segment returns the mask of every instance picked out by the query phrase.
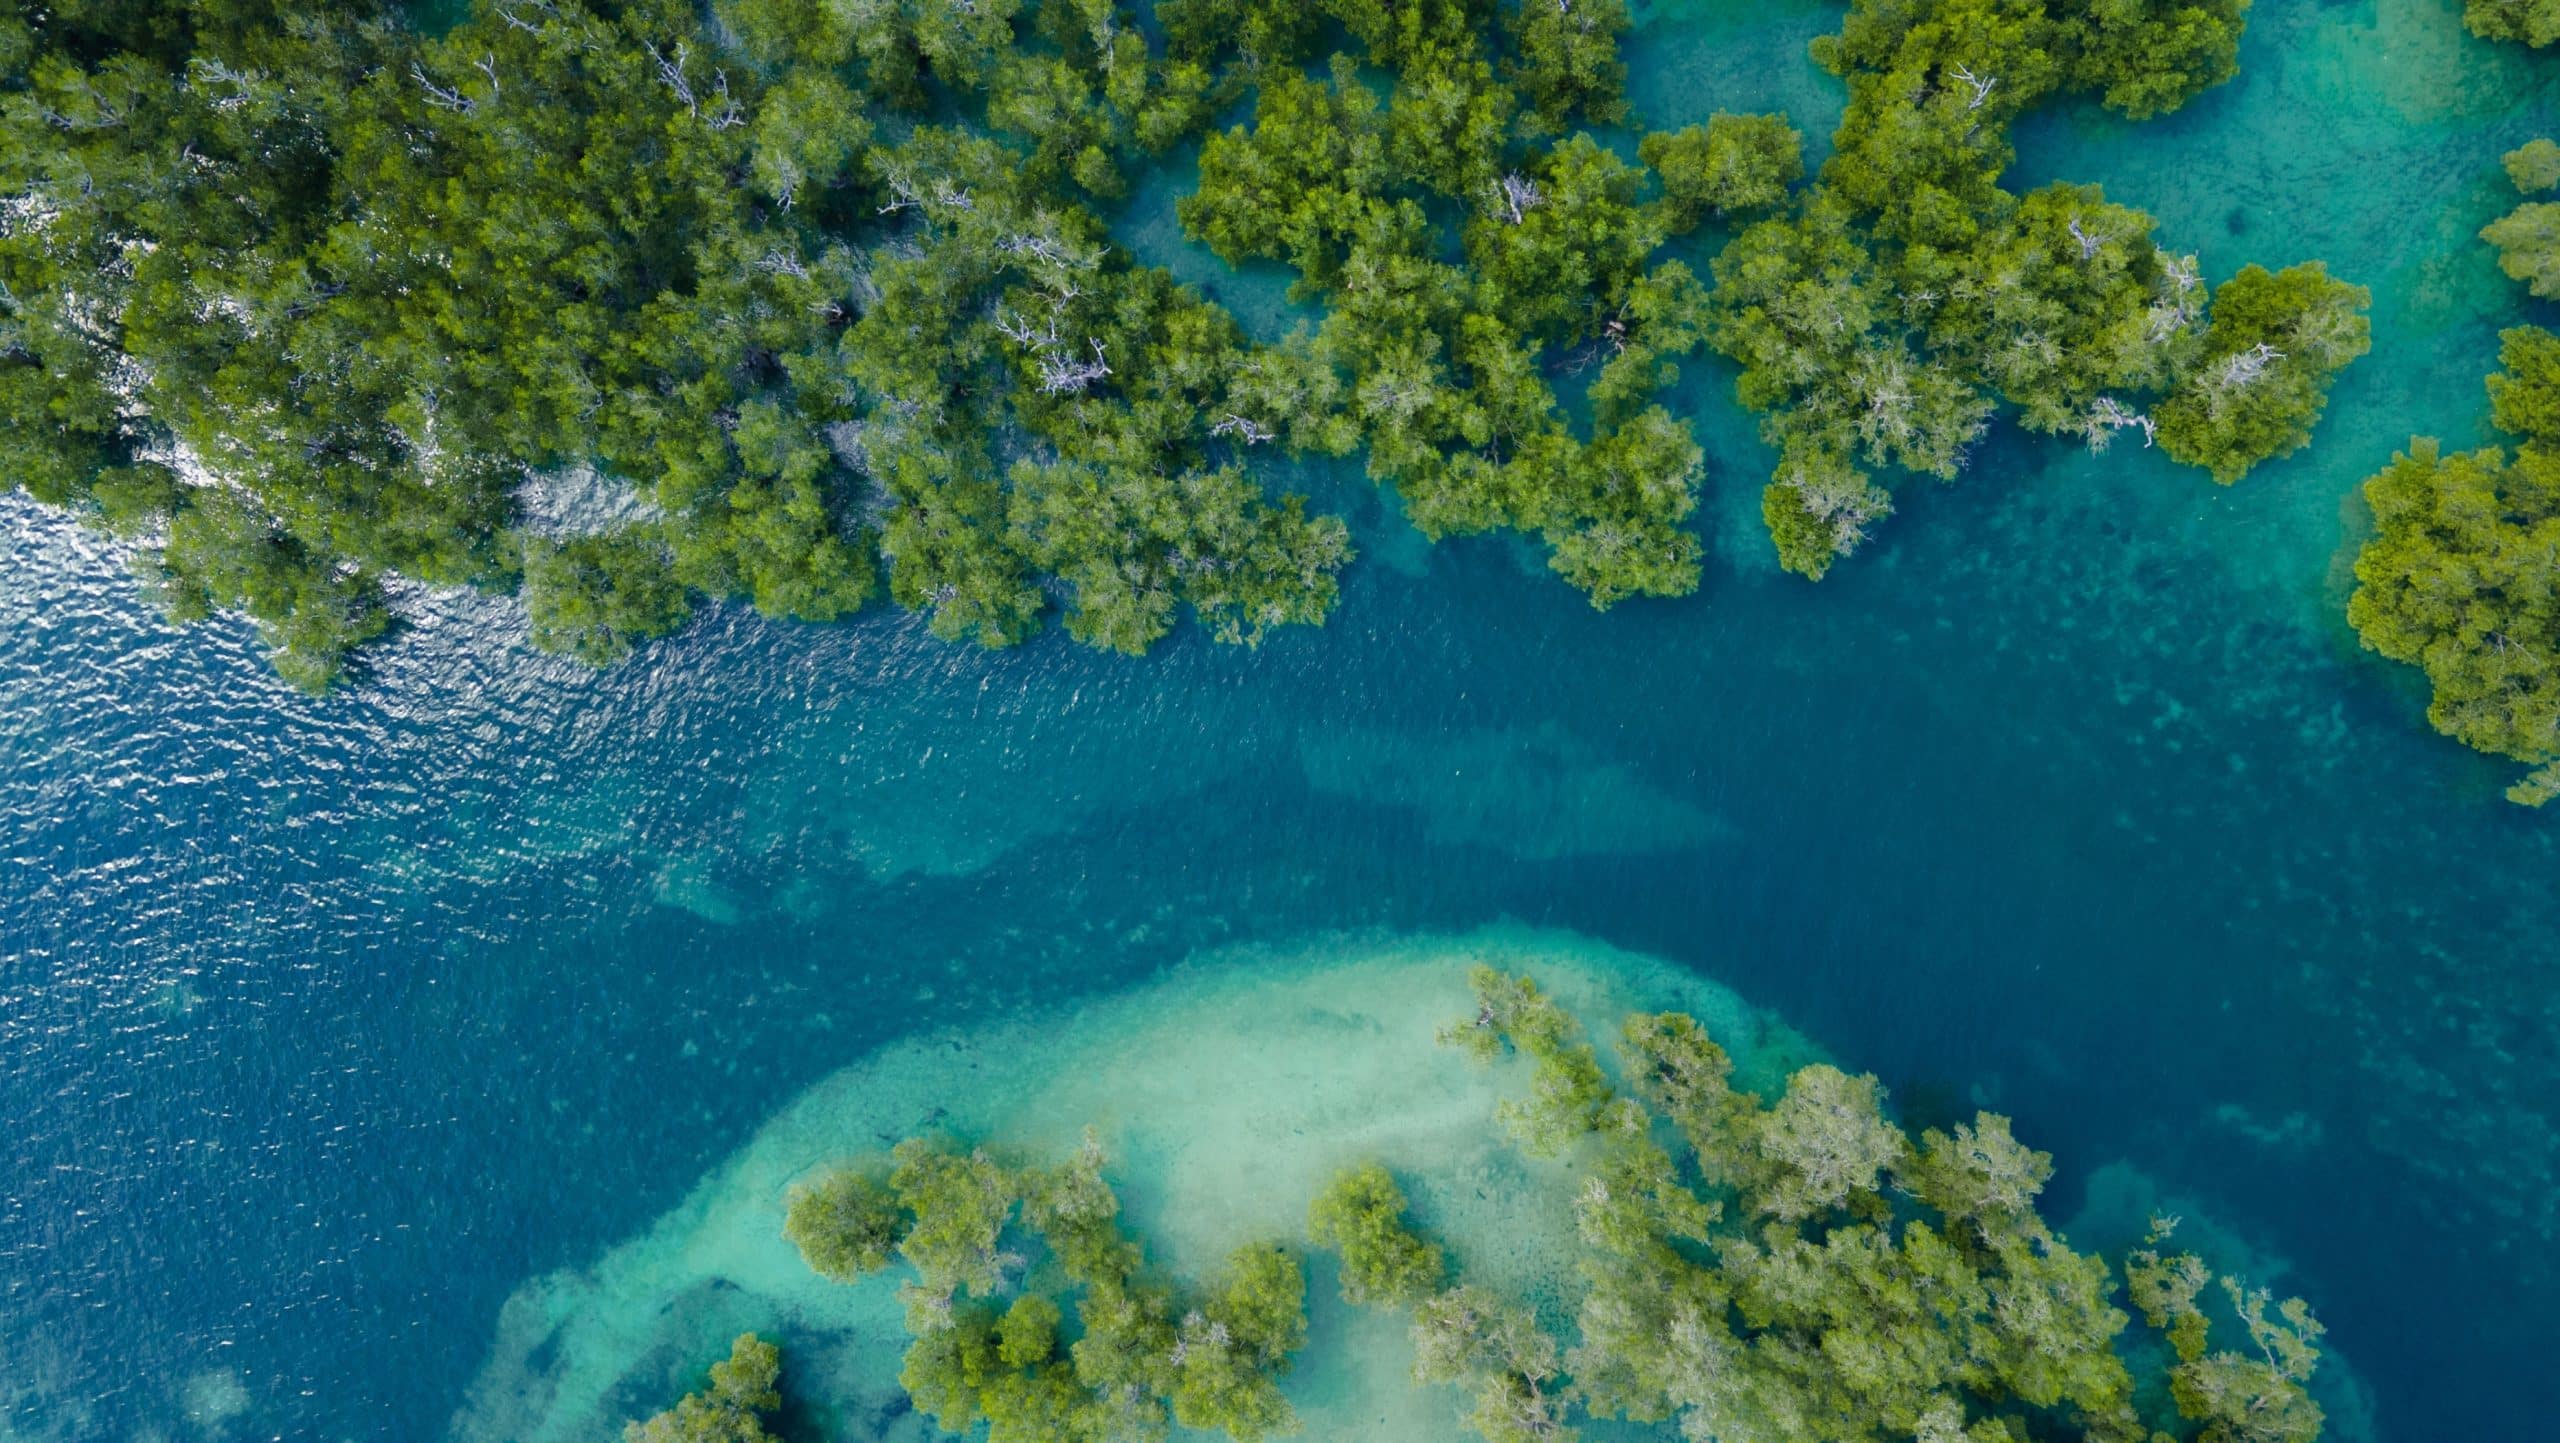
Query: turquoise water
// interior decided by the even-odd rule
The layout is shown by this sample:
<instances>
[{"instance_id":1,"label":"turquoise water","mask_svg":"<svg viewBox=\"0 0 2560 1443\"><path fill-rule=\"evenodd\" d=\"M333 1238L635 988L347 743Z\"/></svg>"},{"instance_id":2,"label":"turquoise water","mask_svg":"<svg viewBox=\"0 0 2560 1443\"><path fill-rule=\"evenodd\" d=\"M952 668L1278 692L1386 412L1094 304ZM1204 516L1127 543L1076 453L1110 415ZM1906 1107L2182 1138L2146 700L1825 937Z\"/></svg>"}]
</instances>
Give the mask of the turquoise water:
<instances>
[{"instance_id":1,"label":"turquoise water","mask_svg":"<svg viewBox=\"0 0 2560 1443\"><path fill-rule=\"evenodd\" d=\"M776 627L727 611L603 678L526 652L521 617L473 597L403 596L408 625L349 691L315 704L273 682L238 628L172 632L150 617L113 549L16 499L0 499L0 1105L17 1123L0 1209L0 1437L442 1438L523 1284L637 1238L805 1089L910 1032L1078 1010L1221 948L1466 931L1507 917L1670 958L1885 1077L1912 1118L1994 1104L2061 1160L2056 1214L2127 1164L2290 1266L2395 1439L2540 1436L2553 1410L2560 1036L2554 822L2498 800L2511 771L2428 733L2410 679L2358 653L2336 618L2353 485L2416 431L2477 439L2497 326L2526 309L2470 233L2505 204L2497 153L2560 124L2560 62L2469 42L2449 0L2259 6L2236 84L2157 124L2054 111L2021 131L2021 182L2074 177L2149 209L2214 272L2316 256L2376 290L2375 353L2344 380L2314 448L2225 492L2128 446L2101 459L2009 435L1956 488L1914 488L1875 545L1815 588L1773 574L1755 518L1763 455L1713 363L1692 363L1681 395L1711 451L1708 582L1696 598L1597 615L1502 542L1423 548L1374 500L1348 490L1365 556L1330 627L1240 654L1185 636L1138 663L1045 641L1000 657L943 646L889 615L832 628ZM1654 7L1635 51L1637 101L1659 123L1781 103L1822 129L1839 97L1800 52L1834 10ZM1161 253L1179 241L1133 219L1134 243Z\"/></svg>"}]
</instances>

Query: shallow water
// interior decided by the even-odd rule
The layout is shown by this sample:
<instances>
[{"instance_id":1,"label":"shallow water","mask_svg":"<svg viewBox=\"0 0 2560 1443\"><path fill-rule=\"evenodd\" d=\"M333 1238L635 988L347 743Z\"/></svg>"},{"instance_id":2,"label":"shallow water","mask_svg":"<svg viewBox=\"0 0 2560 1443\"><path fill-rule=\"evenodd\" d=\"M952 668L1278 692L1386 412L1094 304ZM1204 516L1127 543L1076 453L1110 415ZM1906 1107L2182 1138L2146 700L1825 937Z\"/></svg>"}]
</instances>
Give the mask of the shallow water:
<instances>
[{"instance_id":1,"label":"shallow water","mask_svg":"<svg viewBox=\"0 0 2560 1443\"><path fill-rule=\"evenodd\" d=\"M0 1197L0 1438L439 1438L523 1284L639 1236L806 1088L901 1035L1084 1006L1216 948L1338 934L1460 932L1507 917L1674 959L1883 1076L1915 1118L1994 1104L2060 1157L2059 1214L2102 1167L2124 1160L2291 1267L2396 1438L2538 1436L2560 1397L2548 1356L2560 1164L2553 822L2499 801L2509 770L2429 734L2409 678L2357 652L2335 617L2351 489L2414 430L2477 439L2496 328L2522 305L2470 233L2502 205L2497 153L2560 122L2560 62L2461 38L2452 0L2260 4L2235 85L2151 126L2055 111L2022 129L2022 183L2067 176L2149 209L2215 273L2315 256L2376 289L2376 352L2347 376L2312 449L2225 492L2127 446L2102 459L2009 437L1956 488L1913 488L1877 545L1815 588L1772 574L1755 518L1763 455L1713 363L1692 363L1682 394L1711 452L1708 582L1697 598L1597 615L1499 541L1418 549L1383 507L1354 493L1364 553L1333 624L1240 654L1184 636L1141 663L1047 641L998 657L943 646L890 615L832 628L775 627L726 611L605 678L524 651L521 618L474 598L404 597L413 622L348 693L314 704L275 684L237 628L173 632L152 619L113 550L14 498L0 500L0 1107L21 1121ZM1637 100L1658 123L1782 103L1822 130L1839 101L1799 48L1833 10L1653 6L1634 57Z\"/></svg>"}]
</instances>

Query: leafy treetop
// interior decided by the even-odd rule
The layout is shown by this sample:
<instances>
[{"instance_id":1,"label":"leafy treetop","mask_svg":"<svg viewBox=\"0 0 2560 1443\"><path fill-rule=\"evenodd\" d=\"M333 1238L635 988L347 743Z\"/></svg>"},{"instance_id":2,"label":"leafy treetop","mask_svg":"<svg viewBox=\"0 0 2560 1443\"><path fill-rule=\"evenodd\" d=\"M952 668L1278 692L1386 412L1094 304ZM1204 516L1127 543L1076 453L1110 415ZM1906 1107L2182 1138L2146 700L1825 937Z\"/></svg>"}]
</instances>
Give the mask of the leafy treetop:
<instances>
[{"instance_id":1,"label":"leafy treetop","mask_svg":"<svg viewBox=\"0 0 2560 1443\"><path fill-rule=\"evenodd\" d=\"M2560 40L2560 0L2466 0L2465 23L2473 33L2485 39L2517 41L2539 49Z\"/></svg>"}]
</instances>

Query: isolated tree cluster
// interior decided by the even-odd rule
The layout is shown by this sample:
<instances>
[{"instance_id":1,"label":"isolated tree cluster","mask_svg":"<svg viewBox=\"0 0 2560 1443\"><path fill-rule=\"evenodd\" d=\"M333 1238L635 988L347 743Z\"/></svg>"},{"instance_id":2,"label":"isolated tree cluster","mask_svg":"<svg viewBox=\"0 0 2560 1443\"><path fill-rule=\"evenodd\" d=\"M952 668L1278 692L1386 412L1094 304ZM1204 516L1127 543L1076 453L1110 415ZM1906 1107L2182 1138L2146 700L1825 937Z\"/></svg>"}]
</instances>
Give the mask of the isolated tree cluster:
<instances>
[{"instance_id":1,"label":"isolated tree cluster","mask_svg":"<svg viewBox=\"0 0 2560 1443\"><path fill-rule=\"evenodd\" d=\"M2498 446L2447 456L2435 440L2420 438L2362 488L2377 530L2358 556L2349 617L2367 648L2424 670L2433 691L2428 717L2438 730L2484 752L2510 757L2536 768L2507 792L2515 802L2539 807L2560 794L2560 336L2531 325L2502 332L2501 371L2487 379L2493 425L2517 439L2513 454ZM2560 250L2532 228L2549 231L2560 206L2529 204L2482 233L2503 250L2506 271L2546 295L2538 276L2560 285ZM2539 139L2505 157L2509 176L2527 195L2560 186L2560 147Z\"/></svg>"},{"instance_id":2,"label":"isolated tree cluster","mask_svg":"<svg viewBox=\"0 0 2560 1443\"><path fill-rule=\"evenodd\" d=\"M839 1167L801 1186L788 1198L785 1233L816 1273L847 1283L903 1263L901 1297L912 1342L899 1377L916 1406L950 1434L983 1433L989 1443L1131 1443L1165 1438L1170 1422L1248 1442L1296 1431L1296 1414L1278 1388L1306 1334L1304 1273L1296 1254L1275 1242L1240 1246L1217 1278L1199 1284L1163 1276L1119 1226L1119 1199L1102 1174L1102 1150L1090 1138L1075 1158L1055 1168L1007 1167L983 1149L964 1151L935 1139L911 1139L896 1146L885 1168Z\"/></svg>"},{"instance_id":3,"label":"isolated tree cluster","mask_svg":"<svg viewBox=\"0 0 2560 1443\"><path fill-rule=\"evenodd\" d=\"M2560 202L2528 200L2484 229L2480 236L2499 251L2501 268L2510 278L2525 284L2532 295L2541 299L2560 299ZM2504 157L2504 168L2517 190L2528 197L2560 189L2560 145L2545 137L2529 143Z\"/></svg>"}]
</instances>

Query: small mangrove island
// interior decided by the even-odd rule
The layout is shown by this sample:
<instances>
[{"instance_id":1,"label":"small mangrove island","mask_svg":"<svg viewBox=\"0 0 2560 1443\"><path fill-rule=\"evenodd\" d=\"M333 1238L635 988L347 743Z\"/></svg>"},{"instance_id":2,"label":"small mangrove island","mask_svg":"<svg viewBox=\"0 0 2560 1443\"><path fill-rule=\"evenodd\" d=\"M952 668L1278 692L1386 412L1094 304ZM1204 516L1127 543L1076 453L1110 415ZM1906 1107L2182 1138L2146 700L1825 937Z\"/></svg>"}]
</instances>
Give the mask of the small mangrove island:
<instances>
[{"instance_id":1,"label":"small mangrove island","mask_svg":"<svg viewBox=\"0 0 2560 1443\"><path fill-rule=\"evenodd\" d=\"M1532 977L1476 967L1472 1010L1442 1029L1441 1040L1512 1077L1511 1095L1481 1125L1501 1130L1570 1205L1575 1236L1571 1295L1529 1300L1468 1280L1468 1258L1429 1237L1384 1157L1347 1168L1308 1202L1303 1231L1243 1244L1206 1280L1172 1276L1127 1229L1097 1140L1050 1165L940 1136L904 1139L883 1159L837 1164L791 1190L783 1230L814 1273L847 1284L894 1272L909 1341L899 1383L943 1432L1003 1443L1106 1443L1167 1437L1169 1424L1251 1443L1299 1431L1283 1384L1309 1335L1305 1249L1329 1256L1342 1299L1406 1321L1414 1384L1447 1389L1468 1430L1492 1443L1562 1443L1588 1418L1677 1424L1681 1437L1737 1443L2015 1443L2072 1437L2118 1443L2310 1443L2324 1419L2309 1391L2323 1331L2301 1299L2277 1299L2176 1245L2177 1219L2156 1216L2142 1242L2114 1258L2077 1251L2037 1211L2053 1165L1992 1112L1913 1135L1890 1119L1878 1080L1820 1063L1797 1068L1770 1099L1735 1086L1733 1059L1695 1018L1675 1011L1626 1017L1611 1066ZM770 1353L749 1337L714 1374L712 1394L631 1432L633 1443L764 1435L646 1430L735 1427L770 1396Z\"/></svg>"}]
</instances>

